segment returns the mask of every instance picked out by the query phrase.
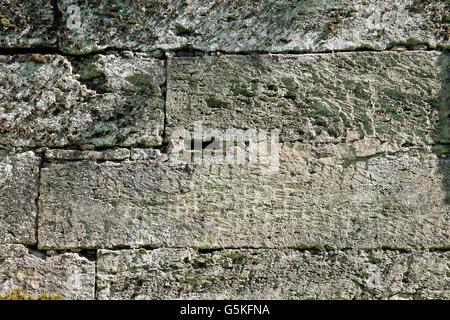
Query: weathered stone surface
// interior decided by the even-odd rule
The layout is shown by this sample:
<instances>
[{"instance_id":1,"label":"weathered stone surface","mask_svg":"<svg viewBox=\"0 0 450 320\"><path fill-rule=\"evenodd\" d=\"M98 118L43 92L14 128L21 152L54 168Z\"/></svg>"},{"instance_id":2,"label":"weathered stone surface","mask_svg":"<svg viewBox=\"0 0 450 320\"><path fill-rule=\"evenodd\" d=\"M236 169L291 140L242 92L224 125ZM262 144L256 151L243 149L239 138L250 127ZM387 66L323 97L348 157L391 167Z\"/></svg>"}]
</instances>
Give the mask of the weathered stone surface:
<instances>
[{"instance_id":1,"label":"weathered stone surface","mask_svg":"<svg viewBox=\"0 0 450 320\"><path fill-rule=\"evenodd\" d=\"M445 247L449 245L449 211L444 202L445 194L442 170L448 170L448 162L441 163L433 153L411 150L390 155L385 152L375 153L359 141L349 146L312 147L308 144L284 144L281 150L279 171L268 175L263 165L174 165L170 161L162 162L158 160L114 163L77 162L54 164L42 169L39 227L39 246L43 248L68 248L85 247L90 248L137 247L145 245L179 247L185 246L238 248L243 247L304 247L363 248L396 247L400 248L423 247ZM339 158L349 152L346 159Z\"/></svg>"},{"instance_id":2,"label":"weathered stone surface","mask_svg":"<svg viewBox=\"0 0 450 320\"><path fill-rule=\"evenodd\" d=\"M188 173L182 168L171 168L154 160L152 161L112 163L77 162L54 164L42 169L39 227L39 246L48 248L105 247L126 246L150 243L161 244L167 243L174 244L182 243L179 222L168 216L168 205L177 200L173 197L183 191L183 183L188 184ZM65 193L62 199L60 191Z\"/></svg>"},{"instance_id":3,"label":"weathered stone surface","mask_svg":"<svg viewBox=\"0 0 450 320\"><path fill-rule=\"evenodd\" d=\"M148 251L142 250L99 251L97 289L97 299L446 299L450 298L448 272L448 253L427 252L367 251L348 250L342 251L251 250L226 250L205 254L201 254L191 249L159 249Z\"/></svg>"},{"instance_id":4,"label":"weathered stone surface","mask_svg":"<svg viewBox=\"0 0 450 320\"><path fill-rule=\"evenodd\" d=\"M0 0L0 48L15 48L56 47L56 31L53 26L54 20L54 14L51 0L38 0L27 2L12 0Z\"/></svg>"},{"instance_id":5,"label":"weathered stone surface","mask_svg":"<svg viewBox=\"0 0 450 320\"><path fill-rule=\"evenodd\" d=\"M153 149L131 148L131 153L131 157L130 155L131 160L144 160L157 159L162 157L161 151L154 149Z\"/></svg>"},{"instance_id":6,"label":"weathered stone surface","mask_svg":"<svg viewBox=\"0 0 450 320\"><path fill-rule=\"evenodd\" d=\"M390 142L397 146L406 145L432 145L437 126L440 103L447 103L441 96L442 79L441 74L440 52L415 52L389 53L359 52L331 54L297 55L212 56L189 58L174 58L169 60L168 71L167 118L169 138L178 127L193 130L195 120L201 121L204 128L226 129L231 128L279 129L281 141L345 141L349 132Z\"/></svg>"},{"instance_id":7,"label":"weathered stone surface","mask_svg":"<svg viewBox=\"0 0 450 320\"><path fill-rule=\"evenodd\" d=\"M38 252L30 251L22 245L0 245L0 296L8 293L16 288L20 288L26 294L36 296L44 293L53 294L59 294L65 299L94 299L95 275L95 263L85 258L73 253L67 253L49 257Z\"/></svg>"},{"instance_id":8,"label":"weathered stone surface","mask_svg":"<svg viewBox=\"0 0 450 320\"><path fill-rule=\"evenodd\" d=\"M0 297L20 287L27 295L60 294L66 299L450 299L450 54L450 1L435 0L79 0L0 0Z\"/></svg>"},{"instance_id":9,"label":"weathered stone surface","mask_svg":"<svg viewBox=\"0 0 450 320\"><path fill-rule=\"evenodd\" d=\"M440 104L439 123L439 127L436 141L439 143L447 144L447 153L450 152L448 145L450 145L450 54L441 54L439 62L442 65L441 70L441 77L442 81L440 98L441 98Z\"/></svg>"},{"instance_id":10,"label":"weathered stone surface","mask_svg":"<svg viewBox=\"0 0 450 320\"><path fill-rule=\"evenodd\" d=\"M448 5L445 1L389 0L352 1L330 0L309 0L305 1L289 0L270 1L222 0L191 0L161 1L151 0L115 1L95 0L83 1L63 0L58 2L58 7L62 15L60 46L64 51L72 53L84 53L109 48L126 48L143 50L172 49L188 46L207 51L243 52L252 51L277 52L296 51L326 51L351 49L357 47L368 47L378 49L385 49L398 43L425 43L433 47L449 45L448 30ZM79 8L79 13L71 6L75 5Z\"/></svg>"},{"instance_id":11,"label":"weathered stone surface","mask_svg":"<svg viewBox=\"0 0 450 320\"><path fill-rule=\"evenodd\" d=\"M67 161L80 160L100 160L104 161L111 160L125 160L130 158L130 150L123 148L118 148L102 151L88 151L72 150L50 149L45 152L45 156L46 160L51 161L62 161L69 160Z\"/></svg>"},{"instance_id":12,"label":"weathered stone surface","mask_svg":"<svg viewBox=\"0 0 450 320\"><path fill-rule=\"evenodd\" d=\"M13 243L36 244L36 218L38 209L36 202L38 195L38 185L40 158L32 152L17 153L10 153L0 149L0 243Z\"/></svg>"},{"instance_id":13,"label":"weathered stone surface","mask_svg":"<svg viewBox=\"0 0 450 320\"><path fill-rule=\"evenodd\" d=\"M165 70L163 61L152 59L142 54L130 54L125 57L112 55L98 55L84 59L74 60L72 65L65 57L57 55L20 55L0 57L0 145L33 147L40 146L57 147L90 144L101 147L142 145L149 146L159 145L162 141L162 134L164 127L164 98Z\"/></svg>"},{"instance_id":14,"label":"weathered stone surface","mask_svg":"<svg viewBox=\"0 0 450 320\"><path fill-rule=\"evenodd\" d=\"M230 170L224 165L199 166L194 170L192 180L192 191L178 197L178 205L176 209L185 221L197 220L197 224L186 222L186 233L195 231L199 233L187 242L202 247L304 247L321 246L337 248L416 247L446 247L449 243L449 207L444 203L445 191L443 183L445 175L441 172L450 170L448 162L440 161L433 154L412 151L390 155L384 153L364 155L368 150L362 147L363 152L355 150L357 156L351 156L341 161L334 160L344 154L346 148L340 147L312 149L308 144L285 144L281 149L279 173L268 175L258 168L247 167L241 174L238 170Z\"/></svg>"}]
</instances>

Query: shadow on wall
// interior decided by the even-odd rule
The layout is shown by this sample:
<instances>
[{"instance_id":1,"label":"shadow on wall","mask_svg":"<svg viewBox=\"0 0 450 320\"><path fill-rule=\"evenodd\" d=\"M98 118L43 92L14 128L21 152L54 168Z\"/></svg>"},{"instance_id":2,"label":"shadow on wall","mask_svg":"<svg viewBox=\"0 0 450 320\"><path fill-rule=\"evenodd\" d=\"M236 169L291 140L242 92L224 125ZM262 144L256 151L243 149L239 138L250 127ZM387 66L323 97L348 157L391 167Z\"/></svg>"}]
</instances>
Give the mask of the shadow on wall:
<instances>
[{"instance_id":1,"label":"shadow on wall","mask_svg":"<svg viewBox=\"0 0 450 320\"><path fill-rule=\"evenodd\" d=\"M441 69L440 79L441 87L438 98L439 104L439 122L435 138L434 152L440 159L439 171L443 176L443 185L446 196L445 197L445 203L450 205L450 51L445 51L439 56L438 65Z\"/></svg>"}]
</instances>

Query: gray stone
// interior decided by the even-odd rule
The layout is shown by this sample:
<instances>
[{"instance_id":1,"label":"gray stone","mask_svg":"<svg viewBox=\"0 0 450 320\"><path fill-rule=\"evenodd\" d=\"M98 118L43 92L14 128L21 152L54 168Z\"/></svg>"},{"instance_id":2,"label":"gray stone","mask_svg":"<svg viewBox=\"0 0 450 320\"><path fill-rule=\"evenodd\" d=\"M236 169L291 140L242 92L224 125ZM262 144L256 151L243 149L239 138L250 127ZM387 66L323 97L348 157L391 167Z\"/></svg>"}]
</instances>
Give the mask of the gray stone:
<instances>
[{"instance_id":1,"label":"gray stone","mask_svg":"<svg viewBox=\"0 0 450 320\"><path fill-rule=\"evenodd\" d=\"M285 141L338 142L347 140L347 135L356 132L359 136L376 138L397 145L428 145L433 143L438 123L440 104L447 103L441 96L441 88L445 80L440 75L443 63L439 63L441 52L358 52L331 54L291 55L233 55L179 58L170 58L168 66L167 119L167 134L170 139L176 130L182 128L193 131L195 121L201 121L203 128L215 128L224 131L229 128L266 130L281 129L280 140Z\"/></svg>"},{"instance_id":2,"label":"gray stone","mask_svg":"<svg viewBox=\"0 0 450 320\"><path fill-rule=\"evenodd\" d=\"M164 99L165 69L163 61L153 59L141 54L126 58L113 55L99 55L70 62L64 57L57 55L41 55L33 54L7 56L0 61L0 145L35 147L43 146L52 147L75 146L87 144L103 147L140 145L153 146L161 144L164 125Z\"/></svg>"},{"instance_id":3,"label":"gray stone","mask_svg":"<svg viewBox=\"0 0 450 320\"><path fill-rule=\"evenodd\" d=\"M103 161L114 160L125 160L130 158L130 150L123 148L116 148L118 149L113 149L101 151L88 151L70 150L52 149L45 151L45 156L46 160L51 161L62 161L66 160L70 161L79 160L99 160Z\"/></svg>"},{"instance_id":4,"label":"gray stone","mask_svg":"<svg viewBox=\"0 0 450 320\"><path fill-rule=\"evenodd\" d=\"M145 160L156 159L161 158L162 155L160 151L156 149L148 149L136 148L132 148L131 151L131 160Z\"/></svg>"},{"instance_id":5,"label":"gray stone","mask_svg":"<svg viewBox=\"0 0 450 320\"><path fill-rule=\"evenodd\" d=\"M309 0L303 1L291 0L263 1L229 0L194 0L156 1L142 0L112 1L108 0L84 1L62 0L57 3L62 16L60 27L60 46L65 52L79 54L111 48L120 48L136 50L174 49L189 47L205 51L244 52L289 52L347 50L358 48L370 48L382 50L400 43L412 45L427 44L432 47L440 46L449 47L448 32L448 4L443 1L387 0L355 0L351 1L331 0ZM78 7L80 16L73 9L74 2ZM80 17L80 24L76 26L76 20Z\"/></svg>"},{"instance_id":6,"label":"gray stone","mask_svg":"<svg viewBox=\"0 0 450 320\"><path fill-rule=\"evenodd\" d=\"M440 102L439 125L436 141L445 144L450 145L450 54L446 53L441 55L439 62L441 66L441 74L442 82L441 87Z\"/></svg>"},{"instance_id":7,"label":"gray stone","mask_svg":"<svg viewBox=\"0 0 450 320\"><path fill-rule=\"evenodd\" d=\"M52 164L42 169L41 202L39 221L39 246L49 248L72 248L119 247L150 243L180 243L177 227L179 223L168 218L166 214L169 203L174 202L174 195L183 191L182 183L187 183L188 173L182 168L171 168L155 160L151 161L112 163L76 162ZM57 194L66 190L62 199ZM54 209L55 215L49 214Z\"/></svg>"},{"instance_id":8,"label":"gray stone","mask_svg":"<svg viewBox=\"0 0 450 320\"><path fill-rule=\"evenodd\" d=\"M183 165L172 163L172 154L167 162L158 160L114 163L75 162L52 164L42 169L41 202L39 221L39 247L53 249L76 248L115 248L149 246L220 248L296 248L321 247L344 248L444 248L449 246L449 212L444 200L443 171L448 172L448 162L441 161L431 152L412 148L394 152L372 150L373 145L362 140L349 145L318 147L299 143L282 145L279 170L260 164L244 164L240 165L212 164Z\"/></svg>"},{"instance_id":9,"label":"gray stone","mask_svg":"<svg viewBox=\"0 0 450 320\"><path fill-rule=\"evenodd\" d=\"M21 289L24 293L35 297L45 293L54 295L59 294L64 299L94 299L95 275L95 263L85 258L73 253L66 253L48 257L45 254L28 249L22 245L0 245L0 296L7 294L17 288Z\"/></svg>"},{"instance_id":10,"label":"gray stone","mask_svg":"<svg viewBox=\"0 0 450 320\"><path fill-rule=\"evenodd\" d=\"M0 48L55 48L57 43L56 30L54 26L54 14L51 0L37 0L30 2L26 2L14 0L0 0Z\"/></svg>"},{"instance_id":11,"label":"gray stone","mask_svg":"<svg viewBox=\"0 0 450 320\"><path fill-rule=\"evenodd\" d=\"M100 250L98 258L97 299L290 299L446 299L450 298L448 275L448 253L431 252L367 251L350 250L340 251L253 250L224 250L205 254L201 254L191 249L158 249L150 251L143 249L115 251Z\"/></svg>"},{"instance_id":12,"label":"gray stone","mask_svg":"<svg viewBox=\"0 0 450 320\"><path fill-rule=\"evenodd\" d=\"M36 202L38 195L39 172L40 158L32 152L16 153L11 153L0 149L0 243L14 243L35 244L37 240L36 237L36 218L38 210Z\"/></svg>"}]
</instances>

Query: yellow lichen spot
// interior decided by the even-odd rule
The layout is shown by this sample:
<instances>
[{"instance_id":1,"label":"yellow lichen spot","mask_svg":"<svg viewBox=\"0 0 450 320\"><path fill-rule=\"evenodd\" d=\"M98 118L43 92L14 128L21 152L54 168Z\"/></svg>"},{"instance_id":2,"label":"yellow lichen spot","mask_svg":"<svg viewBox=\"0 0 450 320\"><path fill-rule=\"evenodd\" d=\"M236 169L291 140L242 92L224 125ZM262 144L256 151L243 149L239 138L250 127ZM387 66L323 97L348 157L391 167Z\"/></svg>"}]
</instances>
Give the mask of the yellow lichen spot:
<instances>
[{"instance_id":1,"label":"yellow lichen spot","mask_svg":"<svg viewBox=\"0 0 450 320\"><path fill-rule=\"evenodd\" d=\"M63 300L63 299L59 294L55 295L50 295L46 293L39 295L38 299L36 300Z\"/></svg>"},{"instance_id":2,"label":"yellow lichen spot","mask_svg":"<svg viewBox=\"0 0 450 320\"><path fill-rule=\"evenodd\" d=\"M16 28L16 26L15 25L10 23L9 21L5 16L1 15L0 16L0 24L1 24L6 27Z\"/></svg>"},{"instance_id":3,"label":"yellow lichen spot","mask_svg":"<svg viewBox=\"0 0 450 320\"><path fill-rule=\"evenodd\" d=\"M16 289L13 291L3 296L0 296L0 300L63 300L63 299L59 294L55 295L51 295L46 293L39 295L37 299L33 296L24 294L21 289Z\"/></svg>"},{"instance_id":4,"label":"yellow lichen spot","mask_svg":"<svg viewBox=\"0 0 450 320\"><path fill-rule=\"evenodd\" d=\"M22 293L21 289L16 289L13 291L12 292L0 297L0 300L35 300L33 296L26 295Z\"/></svg>"}]
</instances>

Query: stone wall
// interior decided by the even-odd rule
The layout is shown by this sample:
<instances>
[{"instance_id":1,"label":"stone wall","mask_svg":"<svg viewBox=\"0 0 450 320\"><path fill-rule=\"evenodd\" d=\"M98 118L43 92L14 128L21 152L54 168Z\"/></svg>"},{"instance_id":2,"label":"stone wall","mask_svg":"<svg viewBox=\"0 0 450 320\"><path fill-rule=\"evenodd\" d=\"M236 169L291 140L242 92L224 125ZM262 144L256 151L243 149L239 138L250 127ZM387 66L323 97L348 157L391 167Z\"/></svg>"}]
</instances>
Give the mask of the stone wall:
<instances>
[{"instance_id":1,"label":"stone wall","mask_svg":"<svg viewBox=\"0 0 450 320\"><path fill-rule=\"evenodd\" d=\"M300 0L78 0L0 1L0 296L20 287L26 294L57 293L70 299L449 299L450 152L450 42L449 1L417 0ZM273 162L252 161L249 155L268 139L244 137L229 144L227 133L248 130L277 131L275 143L270 142ZM230 155L244 154L244 162L223 162ZM179 132L191 133L189 140L180 140ZM180 153L193 161L180 161ZM200 126L206 134L195 135Z\"/></svg>"}]
</instances>

